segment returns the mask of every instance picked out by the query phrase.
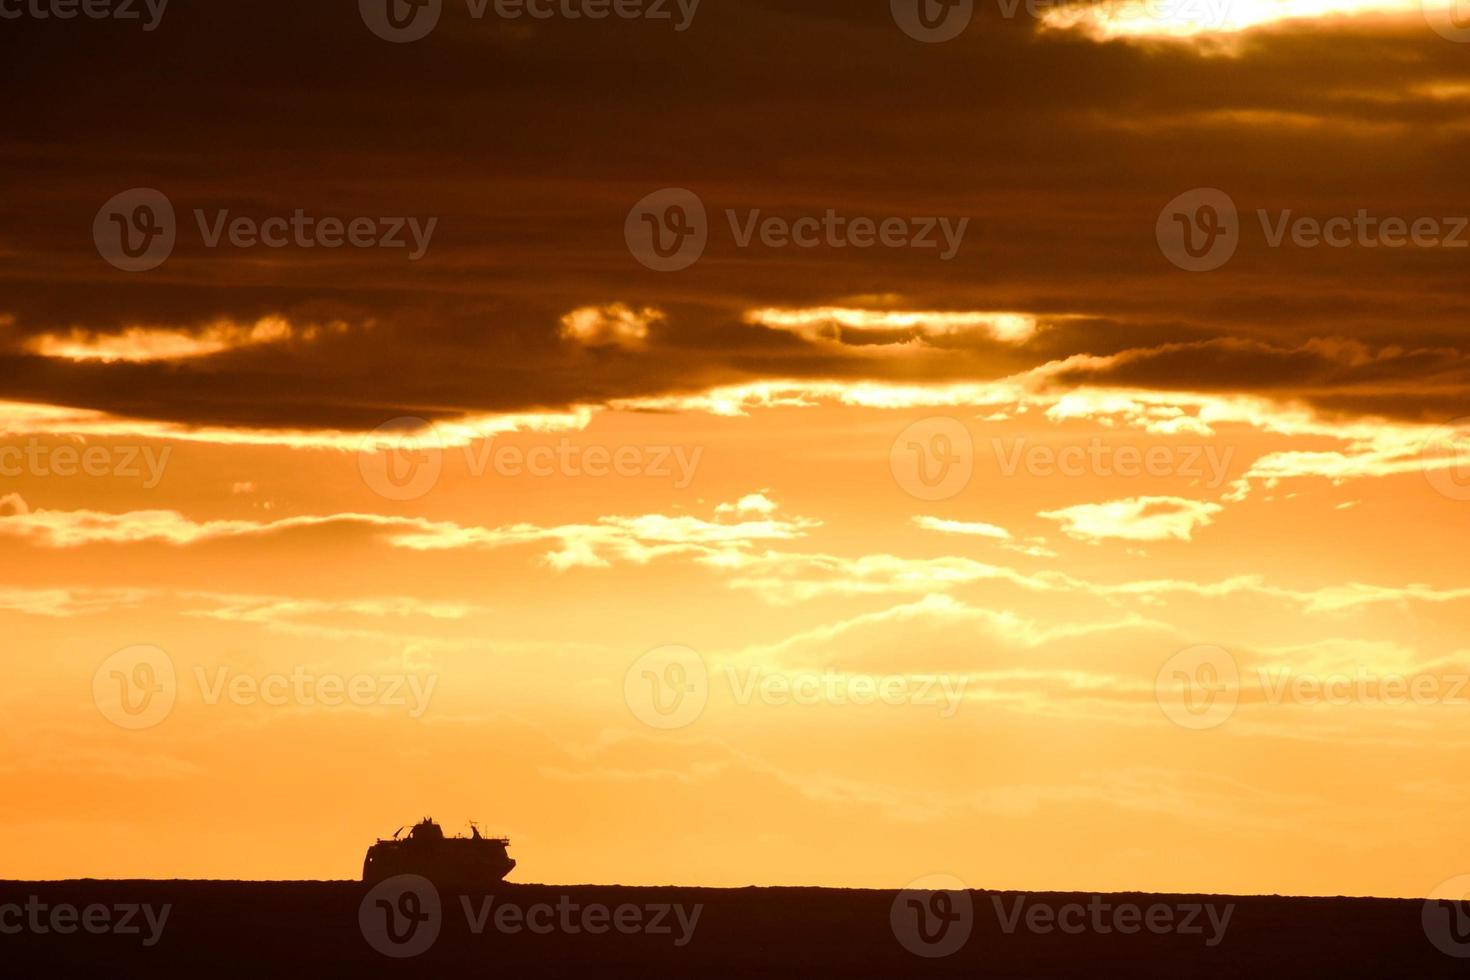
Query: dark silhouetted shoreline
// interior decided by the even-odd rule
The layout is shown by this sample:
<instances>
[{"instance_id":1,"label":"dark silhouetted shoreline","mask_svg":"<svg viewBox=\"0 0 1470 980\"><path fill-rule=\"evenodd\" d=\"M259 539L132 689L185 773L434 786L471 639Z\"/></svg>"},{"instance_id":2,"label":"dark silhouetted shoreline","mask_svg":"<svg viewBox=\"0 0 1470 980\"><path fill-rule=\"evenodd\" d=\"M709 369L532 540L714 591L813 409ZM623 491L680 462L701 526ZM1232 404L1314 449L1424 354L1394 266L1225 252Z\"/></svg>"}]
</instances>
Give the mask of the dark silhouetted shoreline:
<instances>
[{"instance_id":1,"label":"dark silhouetted shoreline","mask_svg":"<svg viewBox=\"0 0 1470 980\"><path fill-rule=\"evenodd\" d=\"M70 881L46 883L0 882L0 960L19 975L76 976L246 975L561 976L955 975L984 976L1318 977L1463 976L1470 964L1438 950L1425 931L1425 902L1413 900L989 892L945 893L936 905L897 892L806 888L715 889L503 884L490 893L403 896L375 893L359 882ZM935 917L909 929L908 912Z\"/></svg>"}]
</instances>

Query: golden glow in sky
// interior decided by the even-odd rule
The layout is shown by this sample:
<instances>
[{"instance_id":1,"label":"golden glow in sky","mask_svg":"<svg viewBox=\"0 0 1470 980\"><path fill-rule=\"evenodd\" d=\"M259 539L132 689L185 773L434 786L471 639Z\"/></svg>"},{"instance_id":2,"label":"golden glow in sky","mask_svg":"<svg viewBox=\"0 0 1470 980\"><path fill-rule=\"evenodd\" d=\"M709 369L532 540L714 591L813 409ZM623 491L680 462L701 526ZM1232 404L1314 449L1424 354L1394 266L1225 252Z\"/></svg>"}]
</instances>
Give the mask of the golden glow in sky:
<instances>
[{"instance_id":1,"label":"golden glow in sky","mask_svg":"<svg viewBox=\"0 0 1470 980\"><path fill-rule=\"evenodd\" d=\"M1233 34L1286 22L1359 17L1419 17L1448 11L1456 5L1438 0L1262 0L1106 0L1100 3L1070 4L1046 10L1042 23L1054 29L1079 29L1100 39L1131 38L1187 38L1204 35Z\"/></svg>"},{"instance_id":2,"label":"golden glow in sky","mask_svg":"<svg viewBox=\"0 0 1470 980\"><path fill-rule=\"evenodd\" d=\"M517 839L545 878L880 885L920 856L1003 886L1410 893L1460 827L1445 804L1461 726L1447 698L1470 657L1462 638L1467 600L1438 527L1459 517L1461 477L1423 465L1457 444L1453 432L1379 422L1339 431L1302 410L1202 396L1163 400L1143 392L1024 394L1005 404L920 385L901 399L842 385L796 393L759 392L740 414L715 413L732 395L695 396L678 412L593 414L579 426L343 450L160 439L150 430L88 437L116 471L64 480L39 474L73 440L47 433L0 508L0 547L19 557L0 602L15 641L39 650L6 700L6 716L40 733L6 778L44 811L65 812L82 778L139 815L125 848L78 839L9 856L16 874L345 875L356 855L339 852L342 826L370 837L383 814L383 783L416 808L480 816ZM1211 740L1169 718L1165 662L1204 643L1223 646L1239 673L1238 704ZM165 652L172 672L168 713L144 728L99 713L88 682L107 656L140 645ZM272 803L239 804L241 786L271 786L285 798L331 797L336 821L221 854L210 845L222 828L246 841ZM701 713L673 727L638 685L650 653L674 644L699 655ZM1379 826L1381 779L1396 787L1395 808L1414 817L1389 864L1343 864ZM380 469L428 446L437 475L410 499L395 501ZM211 813L210 822L155 840L147 827L182 806ZM1278 688L1295 675L1368 687L1342 698ZM904 457L914 451L922 466L961 465L968 477L938 493ZM1377 691L1400 681L1435 686L1435 696L1389 705ZM1206 836L1225 858L1181 869L1176 855ZM70 823L26 823L39 846L73 837ZM900 834L905 854L872 853L872 838ZM146 489L146 462L164 456L164 478ZM139 477L118 468L130 446L140 447ZM669 843L673 825L703 828L689 843ZM122 559L132 569L124 585L104 571Z\"/></svg>"},{"instance_id":3,"label":"golden glow in sky","mask_svg":"<svg viewBox=\"0 0 1470 980\"><path fill-rule=\"evenodd\" d=\"M1438 0L1217 0L1093 4L888 2L661 4L689 21L610 16L502 16L497 5L257 3L162 11L154 26L27 14L3 23L25 90L2 106L0 269L0 877L355 878L365 844L423 816L511 837L520 882L886 887L940 871L979 889L1422 896L1470 871L1464 751L1470 746L1470 374L1466 158L1470 145L1470 19Z\"/></svg>"}]
</instances>

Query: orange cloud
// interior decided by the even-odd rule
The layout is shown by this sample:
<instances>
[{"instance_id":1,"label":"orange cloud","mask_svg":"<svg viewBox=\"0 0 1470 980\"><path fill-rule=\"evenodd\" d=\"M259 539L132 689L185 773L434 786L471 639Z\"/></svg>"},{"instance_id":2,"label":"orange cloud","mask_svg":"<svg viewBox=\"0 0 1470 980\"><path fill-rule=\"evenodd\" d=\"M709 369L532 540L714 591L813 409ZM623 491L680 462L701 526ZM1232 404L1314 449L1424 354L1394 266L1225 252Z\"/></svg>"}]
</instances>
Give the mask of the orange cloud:
<instances>
[{"instance_id":1,"label":"orange cloud","mask_svg":"<svg viewBox=\"0 0 1470 980\"><path fill-rule=\"evenodd\" d=\"M941 519L928 516L918 516L914 518L914 523L921 528L942 533L983 537L999 540L1010 540L1013 536L1004 528L981 522L965 522Z\"/></svg>"},{"instance_id":2,"label":"orange cloud","mask_svg":"<svg viewBox=\"0 0 1470 980\"><path fill-rule=\"evenodd\" d=\"M1094 3L1068 3L1049 8L1041 16L1043 27L1055 30L1077 30L1099 41L1118 39L1138 40L1185 39L1237 34L1258 28L1294 21L1315 21L1359 17L1420 17L1425 12L1452 5L1441 0L1387 0L1104 0Z\"/></svg>"},{"instance_id":3,"label":"orange cloud","mask_svg":"<svg viewBox=\"0 0 1470 980\"><path fill-rule=\"evenodd\" d=\"M792 333L812 342L843 342L845 332L859 337L901 334L904 340L974 334L984 335L999 342L1016 345L1025 344L1039 329L1038 317L1029 314L1008 312L954 312L883 310L835 307L794 309L766 308L749 311L744 319L750 323Z\"/></svg>"},{"instance_id":4,"label":"orange cloud","mask_svg":"<svg viewBox=\"0 0 1470 980\"><path fill-rule=\"evenodd\" d=\"M112 334L75 329L64 335L48 333L32 338L25 348L39 356L75 361L128 362L133 363L183 360L207 357L226 351L299 339L309 341L315 339L321 328L313 327L298 330L282 317L265 317L250 326L220 319L196 331L173 328L135 326ZM347 325L339 322L326 329L345 332Z\"/></svg>"},{"instance_id":5,"label":"orange cloud","mask_svg":"<svg viewBox=\"0 0 1470 980\"><path fill-rule=\"evenodd\" d=\"M560 332L562 339L590 347L615 346L634 348L642 346L649 336L651 325L666 320L666 315L660 310L650 307L637 310L624 303L615 303L604 306L587 306L576 309L562 317Z\"/></svg>"},{"instance_id":6,"label":"orange cloud","mask_svg":"<svg viewBox=\"0 0 1470 980\"><path fill-rule=\"evenodd\" d=\"M1132 541L1153 542L1168 540L1189 541L1197 528L1209 525L1223 508L1218 504L1176 497L1153 496L1133 498L1094 504L1084 504L1040 513L1040 517L1061 522L1063 533L1080 540L1095 541L1112 538Z\"/></svg>"}]
</instances>

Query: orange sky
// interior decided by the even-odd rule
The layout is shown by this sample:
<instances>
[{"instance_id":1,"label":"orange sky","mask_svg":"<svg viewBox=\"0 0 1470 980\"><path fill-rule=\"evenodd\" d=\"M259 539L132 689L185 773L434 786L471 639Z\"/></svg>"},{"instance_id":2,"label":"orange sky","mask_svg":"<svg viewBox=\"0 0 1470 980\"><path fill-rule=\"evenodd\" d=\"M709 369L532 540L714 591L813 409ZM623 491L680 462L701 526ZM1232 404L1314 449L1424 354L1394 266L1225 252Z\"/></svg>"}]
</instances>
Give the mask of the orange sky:
<instances>
[{"instance_id":1,"label":"orange sky","mask_svg":"<svg viewBox=\"0 0 1470 980\"><path fill-rule=\"evenodd\" d=\"M1444 701L1467 668L1459 558L1444 542L1465 503L1438 493L1416 464L1395 475L1288 476L1271 487L1246 475L1272 453L1312 450L1363 460L1338 438L1272 434L1273 414L1174 435L1151 433L1122 393L1114 405L1062 420L1044 398L1007 420L983 421L972 408L754 408L746 415L601 413L575 433L502 436L495 447L676 447L700 462L688 488L662 476L473 476L461 450L444 450L438 483L414 501L385 501L363 480L376 458L332 449L240 448L111 437L87 445L172 450L164 481L150 491L128 477L19 479L0 523L11 571L2 597L17 673L5 696L8 817L28 845L4 856L15 876L351 876L362 844L422 811L510 833L528 879L558 881L885 885L927 866L995 887L1415 894L1457 853L1463 793L1451 776L1463 729L1455 704L1265 703L1260 668L1331 677L1442 677ZM1218 727L1198 731L1169 722L1156 699L1155 677L1175 653L1204 643L1225 647L1241 664L1240 707ZM151 728L119 728L94 701L93 676L112 653L142 644L165 650L176 673L173 709ZM704 713L666 729L630 667L667 644L696 650L705 664ZM940 428L970 438L956 452L974 473L942 501L912 496L893 447ZM1008 461L1070 446L1103 460L1126 448L1162 449L1183 474L1134 475L1006 473ZM223 678L371 677L359 704L325 704L291 686L273 706L254 692L208 698ZM1105 520L1082 529L1058 517L1074 507L1154 498L1146 514L1202 513L1195 521ZM798 701L743 692L774 677L805 686ZM1230 460L1226 483L1188 472L1191 458ZM892 704L848 702L886 682ZM34 436L52 450L74 441Z\"/></svg>"},{"instance_id":2,"label":"orange sky","mask_svg":"<svg viewBox=\"0 0 1470 980\"><path fill-rule=\"evenodd\" d=\"M521 881L895 887L934 872L987 888L1421 896L1470 866L1460 759L1470 733L1470 589L1461 552L1470 499L1470 367L1464 354L1464 251L1271 241L1276 222L1371 214L1454 232L1470 128L1470 69L1443 4L1250 2L1209 24L1092 4L1009 18L984 5L961 35L925 44L882 9L747 2L674 33L649 24L476 24L454 12L430 37L397 46L314 11L256 63L212 42L262 25L174 10L144 39L24 22L39 99L5 108L3 168L28 189L0 208L0 610L9 680L0 690L0 877L350 878L370 841L424 815L511 836ZM300 209L341 217L435 216L425 252L210 246L194 210L266 220ZM132 271L89 232L127 188L161 188L177 213L177 244L157 268ZM790 246L763 234L755 214L820 230L830 211L911 237L930 220L939 244ZM636 240L646 195L707 209L701 254L655 258ZM145 107L105 91L58 114L88 70L132 78L141 44L167 80ZM1230 255L1168 238L1178 218L1203 233L1207 205Z\"/></svg>"}]
</instances>

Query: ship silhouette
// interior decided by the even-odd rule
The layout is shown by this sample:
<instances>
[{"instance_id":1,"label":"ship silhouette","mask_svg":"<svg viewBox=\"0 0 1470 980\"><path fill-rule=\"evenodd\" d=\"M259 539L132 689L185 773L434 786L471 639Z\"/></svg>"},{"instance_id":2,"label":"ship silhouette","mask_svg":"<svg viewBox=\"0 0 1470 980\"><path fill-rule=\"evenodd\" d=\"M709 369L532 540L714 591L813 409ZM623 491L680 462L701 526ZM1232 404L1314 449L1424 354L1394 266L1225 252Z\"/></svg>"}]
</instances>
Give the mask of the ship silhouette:
<instances>
[{"instance_id":1,"label":"ship silhouette","mask_svg":"<svg viewBox=\"0 0 1470 980\"><path fill-rule=\"evenodd\" d=\"M472 822L472 837L446 837L439 825L428 817L412 827L405 838L401 827L391 839L380 839L369 847L363 864L363 882L374 884L397 875L417 874L439 886L458 887L483 887L500 882L516 867L516 861L508 856L507 849L511 842L506 838L483 837Z\"/></svg>"}]
</instances>

